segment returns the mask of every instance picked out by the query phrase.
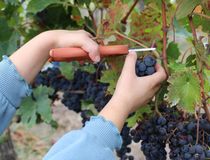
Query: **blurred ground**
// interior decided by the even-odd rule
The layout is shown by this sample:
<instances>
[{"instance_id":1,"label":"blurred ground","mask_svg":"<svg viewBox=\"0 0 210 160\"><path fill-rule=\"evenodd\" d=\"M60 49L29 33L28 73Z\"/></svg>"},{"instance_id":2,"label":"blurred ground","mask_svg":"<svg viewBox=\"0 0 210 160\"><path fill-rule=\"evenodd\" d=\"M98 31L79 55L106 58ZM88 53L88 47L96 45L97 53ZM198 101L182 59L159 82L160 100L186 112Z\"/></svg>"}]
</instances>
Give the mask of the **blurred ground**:
<instances>
[{"instance_id":1,"label":"blurred ground","mask_svg":"<svg viewBox=\"0 0 210 160\"><path fill-rule=\"evenodd\" d=\"M42 158L53 144L63 135L69 131L81 128L82 127L80 114L79 115L74 112L69 110L65 107L59 102L56 102L52 107L53 111L53 115L54 119L58 122L59 126L56 130L51 128L49 125L43 123L35 126L31 128L29 128L22 124L19 124L13 123L10 128L11 128L12 137L15 147L16 152L18 156L18 160L41 160ZM131 146L132 150L131 154L135 156L135 160L145 160L143 154L140 149L140 144L138 144L132 143Z\"/></svg>"}]
</instances>

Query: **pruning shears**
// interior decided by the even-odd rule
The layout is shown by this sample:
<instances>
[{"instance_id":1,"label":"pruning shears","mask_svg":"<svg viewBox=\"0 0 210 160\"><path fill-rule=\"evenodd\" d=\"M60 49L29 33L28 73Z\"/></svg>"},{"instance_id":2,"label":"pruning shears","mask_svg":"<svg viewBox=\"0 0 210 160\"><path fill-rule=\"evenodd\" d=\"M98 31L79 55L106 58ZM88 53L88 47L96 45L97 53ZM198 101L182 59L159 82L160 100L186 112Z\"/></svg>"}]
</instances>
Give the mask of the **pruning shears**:
<instances>
[{"instance_id":1,"label":"pruning shears","mask_svg":"<svg viewBox=\"0 0 210 160\"><path fill-rule=\"evenodd\" d=\"M78 47L72 47L70 48L57 48L50 50L49 54L50 56L50 61L61 61L59 62L66 61L75 61L90 60L90 59L87 52L82 49ZM104 46L100 45L99 48L100 55L101 57L125 55L132 51L138 52L149 51L153 51L157 49L155 48L129 48L128 45L110 45Z\"/></svg>"}]
</instances>

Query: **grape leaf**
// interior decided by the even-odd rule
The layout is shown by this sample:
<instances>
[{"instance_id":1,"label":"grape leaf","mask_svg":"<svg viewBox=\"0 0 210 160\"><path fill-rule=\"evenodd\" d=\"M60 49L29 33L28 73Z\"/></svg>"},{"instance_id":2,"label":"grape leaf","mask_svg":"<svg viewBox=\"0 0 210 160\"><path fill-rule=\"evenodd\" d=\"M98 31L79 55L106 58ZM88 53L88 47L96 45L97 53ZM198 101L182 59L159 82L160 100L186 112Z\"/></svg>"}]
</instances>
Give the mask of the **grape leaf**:
<instances>
[{"instance_id":1,"label":"grape leaf","mask_svg":"<svg viewBox=\"0 0 210 160\"><path fill-rule=\"evenodd\" d=\"M11 55L18 47L18 43L20 39L20 35L16 32L12 32L12 34L7 41L1 42L0 43L0 57L1 55L2 54Z\"/></svg>"},{"instance_id":2,"label":"grape leaf","mask_svg":"<svg viewBox=\"0 0 210 160\"><path fill-rule=\"evenodd\" d=\"M131 19L129 37L131 37L139 41L144 44L148 45L148 46L152 44L155 41L156 42L160 40L161 40L162 36L161 18L161 14L160 10L156 9L152 9L158 7L154 4L150 4L151 7L148 7L143 10L140 15L137 11L133 11L131 14L130 19Z\"/></svg>"},{"instance_id":3,"label":"grape leaf","mask_svg":"<svg viewBox=\"0 0 210 160\"><path fill-rule=\"evenodd\" d=\"M24 99L18 111L17 109L17 115L20 115L21 117L21 122L27 124L29 126L33 126L36 122L37 117L36 112L36 105L34 101L33 101L31 97L26 97L28 98Z\"/></svg>"},{"instance_id":4,"label":"grape leaf","mask_svg":"<svg viewBox=\"0 0 210 160\"><path fill-rule=\"evenodd\" d=\"M48 6L52 4L56 4L57 3L58 5L59 1L57 0L38 0L40 1L35 0L31 0L28 5L27 11L31 13L37 14L36 13L41 11L47 7Z\"/></svg>"},{"instance_id":5,"label":"grape leaf","mask_svg":"<svg viewBox=\"0 0 210 160\"><path fill-rule=\"evenodd\" d=\"M209 32L210 20L202 17L198 15L194 15L193 18L193 22L196 28L200 26L202 26L202 31L209 33L207 32Z\"/></svg>"},{"instance_id":6,"label":"grape leaf","mask_svg":"<svg viewBox=\"0 0 210 160\"><path fill-rule=\"evenodd\" d=\"M178 6L176 13L176 17L178 21L179 20L186 17L190 14L191 14L194 8L201 3L201 0L182 0Z\"/></svg>"},{"instance_id":7,"label":"grape leaf","mask_svg":"<svg viewBox=\"0 0 210 160\"><path fill-rule=\"evenodd\" d=\"M112 70L106 70L102 72L104 73L103 74L100 80L100 82L105 83L109 83L108 90L109 93L112 94L113 94L115 89L116 85L119 75L117 74L118 73Z\"/></svg>"},{"instance_id":8,"label":"grape leaf","mask_svg":"<svg viewBox=\"0 0 210 160\"><path fill-rule=\"evenodd\" d=\"M127 119L128 127L132 127L137 123L135 122L139 122L138 121L143 119L143 114L147 113L148 114L152 113L152 112L151 108L147 105L147 106L140 107L135 113L134 115Z\"/></svg>"},{"instance_id":9,"label":"grape leaf","mask_svg":"<svg viewBox=\"0 0 210 160\"><path fill-rule=\"evenodd\" d=\"M29 126L33 126L36 122L38 114L39 115L40 115L42 120L47 123L50 123L53 119L52 120L51 107L51 100L47 97L49 96L47 95L52 93L52 89L44 86L40 86L35 89L34 89L33 93L36 100L35 99L34 101L32 97L28 97L25 99L23 101L20 108L17 112L18 113L16 114L21 116L21 121L24 123L28 124Z\"/></svg>"},{"instance_id":10,"label":"grape leaf","mask_svg":"<svg viewBox=\"0 0 210 160\"><path fill-rule=\"evenodd\" d=\"M175 62L170 62L168 66L169 66L170 70L170 72L175 73L173 72L177 72L186 71L186 67L185 64L183 64Z\"/></svg>"},{"instance_id":11,"label":"grape leaf","mask_svg":"<svg viewBox=\"0 0 210 160\"><path fill-rule=\"evenodd\" d=\"M126 14L128 7L128 5L121 2L123 1L120 0L115 0L109 7L109 8L106 18L103 22L103 28L105 32L104 32L106 36L111 36L109 35L113 34L113 31L117 30L118 26L120 23L122 17ZM116 7L117 6L119 7Z\"/></svg>"},{"instance_id":12,"label":"grape leaf","mask_svg":"<svg viewBox=\"0 0 210 160\"><path fill-rule=\"evenodd\" d=\"M48 97L48 94L52 94L52 90L53 89L42 86L39 86L41 87L36 88L33 93L34 93L34 95L36 99L36 103L37 113L40 114L43 120L48 123L52 120L51 108L50 104L51 106L51 101Z\"/></svg>"},{"instance_id":13,"label":"grape leaf","mask_svg":"<svg viewBox=\"0 0 210 160\"><path fill-rule=\"evenodd\" d=\"M183 109L190 113L194 113L195 109L195 105L200 104L201 102L200 95L200 91L199 80L196 74L195 74L190 70L183 72L176 72L171 75L168 80L169 84L170 84L168 88L168 100L173 104L177 104Z\"/></svg>"},{"instance_id":14,"label":"grape leaf","mask_svg":"<svg viewBox=\"0 0 210 160\"><path fill-rule=\"evenodd\" d=\"M95 107L93 103L91 102L82 100L81 104L82 103L81 107L83 111L84 110L89 110L90 112L91 117L93 115L97 115L98 113L98 112Z\"/></svg>"},{"instance_id":15,"label":"grape leaf","mask_svg":"<svg viewBox=\"0 0 210 160\"><path fill-rule=\"evenodd\" d=\"M60 64L60 70L63 75L68 79L70 80L73 79L74 72L74 68L73 63L66 63L64 62Z\"/></svg>"},{"instance_id":16,"label":"grape leaf","mask_svg":"<svg viewBox=\"0 0 210 160\"><path fill-rule=\"evenodd\" d=\"M93 64L89 63L90 64L86 64L83 66L81 68L82 71L85 71L89 73L95 73L96 71L96 69Z\"/></svg>"},{"instance_id":17,"label":"grape leaf","mask_svg":"<svg viewBox=\"0 0 210 160\"><path fill-rule=\"evenodd\" d=\"M4 1L6 4L17 5L20 3L18 0L4 0Z\"/></svg>"},{"instance_id":18,"label":"grape leaf","mask_svg":"<svg viewBox=\"0 0 210 160\"><path fill-rule=\"evenodd\" d=\"M170 61L172 61L172 62L177 60L179 58L180 54L179 47L178 49L178 44L177 44L172 41L173 42L170 42L167 48L167 57L170 64Z\"/></svg>"},{"instance_id":19,"label":"grape leaf","mask_svg":"<svg viewBox=\"0 0 210 160\"><path fill-rule=\"evenodd\" d=\"M10 36L11 37L13 29L12 31L12 28L10 28L7 21L4 17L0 17L0 29L1 27L0 32L0 42L1 42L9 40Z\"/></svg>"}]
</instances>

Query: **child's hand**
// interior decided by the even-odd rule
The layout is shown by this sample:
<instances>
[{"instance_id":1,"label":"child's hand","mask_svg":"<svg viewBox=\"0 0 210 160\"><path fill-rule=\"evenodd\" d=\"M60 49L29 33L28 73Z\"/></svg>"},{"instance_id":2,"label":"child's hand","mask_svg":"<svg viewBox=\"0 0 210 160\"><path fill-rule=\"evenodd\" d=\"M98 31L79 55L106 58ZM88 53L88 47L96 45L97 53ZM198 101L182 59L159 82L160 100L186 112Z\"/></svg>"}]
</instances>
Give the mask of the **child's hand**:
<instances>
[{"instance_id":1,"label":"child's hand","mask_svg":"<svg viewBox=\"0 0 210 160\"><path fill-rule=\"evenodd\" d=\"M51 31L47 31L42 33L35 37L23 46L12 55L10 57L11 61L15 64L16 67L19 72L28 83L31 83L36 76L40 71L43 66L49 58L49 51L54 48L61 47L80 47L86 51L87 52L88 52L91 59L96 62L100 61L100 58L98 48L98 44L91 39L91 35L87 32L82 30L77 31L57 30L53 30Z\"/></svg>"},{"instance_id":2,"label":"child's hand","mask_svg":"<svg viewBox=\"0 0 210 160\"><path fill-rule=\"evenodd\" d=\"M100 60L98 45L95 41L91 39L92 37L93 36L89 33L83 30L74 31L60 30L52 30L54 31L49 31L45 33L50 35L54 41L54 47L57 48L74 47L80 47L89 53L90 58L95 62L99 62Z\"/></svg>"},{"instance_id":3,"label":"child's hand","mask_svg":"<svg viewBox=\"0 0 210 160\"><path fill-rule=\"evenodd\" d=\"M147 103L154 96L155 92L159 89L161 82L162 82L167 78L166 74L164 70L161 66L157 64L156 67L156 73L150 76L141 77L137 77L136 73L135 72L135 66L137 58L136 52L132 52L127 55L123 69L120 77L117 83L116 89L114 94L112 98L102 111L98 114L102 116L106 119L111 121L116 125L120 132L126 119L129 114L135 111L141 106Z\"/></svg>"},{"instance_id":4,"label":"child's hand","mask_svg":"<svg viewBox=\"0 0 210 160\"><path fill-rule=\"evenodd\" d=\"M161 83L167 78L166 74L163 68L158 64L156 66L156 71L157 72L152 75L143 77L138 77L135 72L135 66L137 58L137 56L135 52L131 52L133 53L129 53L127 57L120 77L117 84L115 92L113 98L116 101L118 101L126 106L123 109L127 110L127 112L131 113L137 110L140 106L144 105L149 102L156 92L160 87Z\"/></svg>"}]
</instances>

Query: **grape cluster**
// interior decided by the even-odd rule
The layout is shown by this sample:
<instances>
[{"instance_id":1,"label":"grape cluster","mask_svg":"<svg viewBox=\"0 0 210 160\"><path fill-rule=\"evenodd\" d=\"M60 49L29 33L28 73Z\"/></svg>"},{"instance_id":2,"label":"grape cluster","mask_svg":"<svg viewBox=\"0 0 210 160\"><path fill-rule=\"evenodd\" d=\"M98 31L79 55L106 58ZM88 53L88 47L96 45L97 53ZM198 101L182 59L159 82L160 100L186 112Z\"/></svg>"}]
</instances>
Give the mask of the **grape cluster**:
<instances>
[{"instance_id":1,"label":"grape cluster","mask_svg":"<svg viewBox=\"0 0 210 160\"><path fill-rule=\"evenodd\" d=\"M170 139L169 144L171 150L170 153L170 158L174 160L182 159L185 160L201 160L210 159L210 150L206 147L210 145L210 123L206 120L205 116L200 119L199 120L199 126L197 122L197 121L192 118L185 122L180 122L177 126L177 127L174 133ZM197 129L198 125L199 127L198 138L197 135Z\"/></svg>"},{"instance_id":2,"label":"grape cluster","mask_svg":"<svg viewBox=\"0 0 210 160\"><path fill-rule=\"evenodd\" d=\"M34 84L35 86L44 85L48 87L52 87L56 91L65 91L69 86L70 84L71 86L71 82L64 77L61 73L59 69L60 68L54 67L53 68L49 68L46 70L40 73L36 78Z\"/></svg>"},{"instance_id":3,"label":"grape cluster","mask_svg":"<svg viewBox=\"0 0 210 160\"><path fill-rule=\"evenodd\" d=\"M108 84L102 83L90 83L88 86L84 95L84 99L86 100L90 100L93 101L98 112L100 112L106 104L107 104L111 97L111 95L107 95L106 93L107 87L108 89Z\"/></svg>"},{"instance_id":4,"label":"grape cluster","mask_svg":"<svg viewBox=\"0 0 210 160\"><path fill-rule=\"evenodd\" d=\"M155 67L156 62L155 58L149 55L148 55L144 57L143 60L138 59L136 63L136 72L137 76L142 77L142 76L151 75L156 72Z\"/></svg>"},{"instance_id":5,"label":"grape cluster","mask_svg":"<svg viewBox=\"0 0 210 160\"><path fill-rule=\"evenodd\" d=\"M131 136L130 135L130 129L127 125L127 123L125 123L124 127L123 127L121 132L121 136L123 140L123 143L121 149L117 151L117 155L122 159L120 160L133 160L134 158L133 156L129 155L126 154L131 152L131 148L127 146L130 144L131 144L132 140Z\"/></svg>"},{"instance_id":6,"label":"grape cluster","mask_svg":"<svg viewBox=\"0 0 210 160\"><path fill-rule=\"evenodd\" d=\"M166 105L161 105L160 110L162 112L162 116L154 115L148 118L146 114L143 120L139 122L137 127L131 131L131 134L134 142L137 143L141 141L141 149L146 157L147 160L166 160L167 151L165 150L167 138L170 132L176 127L177 121L178 119L179 121L179 116L175 114L175 108L168 108L164 106Z\"/></svg>"},{"instance_id":7,"label":"grape cluster","mask_svg":"<svg viewBox=\"0 0 210 160\"><path fill-rule=\"evenodd\" d=\"M96 110L101 111L106 104L107 104L111 97L111 95L106 94L106 89L107 91L108 84L102 83L97 81L98 79L96 78L100 78L101 74L101 68L103 68L102 64L99 68L97 73L92 74L85 71L77 70L74 74L73 79L71 80L66 79L61 73L58 67L49 68L46 70L40 73L37 77L34 84L36 86L40 85L44 85L52 88L55 89L55 95L57 91L61 91L64 93L63 96L62 103L71 110L73 110L78 113L81 112L81 100L86 100L91 101L95 104ZM53 97L57 97L54 95L50 96Z\"/></svg>"}]
</instances>

